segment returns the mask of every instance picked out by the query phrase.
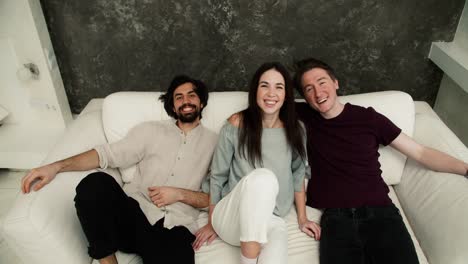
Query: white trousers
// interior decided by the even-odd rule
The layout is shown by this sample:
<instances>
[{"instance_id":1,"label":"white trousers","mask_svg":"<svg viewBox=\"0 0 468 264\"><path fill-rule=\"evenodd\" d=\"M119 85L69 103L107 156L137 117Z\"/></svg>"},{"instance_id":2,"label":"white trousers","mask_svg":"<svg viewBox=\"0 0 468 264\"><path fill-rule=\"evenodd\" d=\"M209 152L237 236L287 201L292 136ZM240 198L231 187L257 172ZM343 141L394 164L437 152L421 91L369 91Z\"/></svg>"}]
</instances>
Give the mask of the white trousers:
<instances>
[{"instance_id":1,"label":"white trousers","mask_svg":"<svg viewBox=\"0 0 468 264\"><path fill-rule=\"evenodd\" d=\"M240 246L240 242L257 242L262 244L262 249L259 256L258 263L271 264L275 263L282 264L287 263L287 250L288 246L287 241L287 229L286 222L281 218L273 214L276 203L276 199L279 189L277 178L272 171L263 168L254 170L248 175L242 178L231 192L220 201L216 205L212 215L212 224L214 229L220 238L231 245Z\"/></svg>"}]
</instances>

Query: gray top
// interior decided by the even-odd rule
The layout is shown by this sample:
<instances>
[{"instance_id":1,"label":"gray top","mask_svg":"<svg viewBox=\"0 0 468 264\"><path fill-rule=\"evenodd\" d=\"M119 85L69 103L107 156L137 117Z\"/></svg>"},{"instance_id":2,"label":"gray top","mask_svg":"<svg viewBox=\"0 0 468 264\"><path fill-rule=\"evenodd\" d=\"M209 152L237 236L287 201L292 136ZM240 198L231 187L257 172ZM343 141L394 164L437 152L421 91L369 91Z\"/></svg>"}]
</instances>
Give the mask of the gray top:
<instances>
[{"instance_id":1,"label":"gray top","mask_svg":"<svg viewBox=\"0 0 468 264\"><path fill-rule=\"evenodd\" d=\"M179 225L185 226L194 233L199 228L195 222L199 215L199 210L181 202L176 203L160 208L153 204L149 196L148 187L155 186L171 186L196 191L200 190L202 182L206 179L217 140L217 135L200 124L186 135L179 129L174 120L157 122L153 121L140 124L131 129L125 137L119 141L109 144L102 145L95 148L98 153L101 168L112 167L127 168L136 164L134 179L123 187L126 194L138 201L141 208L151 224L165 216L164 226L168 228Z\"/></svg>"},{"instance_id":2,"label":"gray top","mask_svg":"<svg viewBox=\"0 0 468 264\"><path fill-rule=\"evenodd\" d=\"M298 154L293 153L287 142L284 128L263 128L262 138L261 142L262 146L262 151L263 167L271 170L276 175L279 185L279 193L277 197L274 214L283 217L288 213L294 202L294 191L298 192L302 190L302 185L304 181L306 161L308 159L303 160ZM210 189L211 204L216 204L234 188L241 178L247 175L256 168L250 165L248 160L243 158L240 154L238 144L238 128L226 121L220 132L217 146L214 154L211 168Z\"/></svg>"}]
</instances>

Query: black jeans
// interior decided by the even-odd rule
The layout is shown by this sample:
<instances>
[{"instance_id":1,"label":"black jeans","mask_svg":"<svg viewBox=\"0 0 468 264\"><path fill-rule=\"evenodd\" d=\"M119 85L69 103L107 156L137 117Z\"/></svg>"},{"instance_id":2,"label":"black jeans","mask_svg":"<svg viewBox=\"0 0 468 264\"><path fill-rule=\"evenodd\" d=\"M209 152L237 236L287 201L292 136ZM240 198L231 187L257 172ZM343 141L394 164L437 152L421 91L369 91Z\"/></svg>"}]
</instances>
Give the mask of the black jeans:
<instances>
[{"instance_id":1,"label":"black jeans","mask_svg":"<svg viewBox=\"0 0 468 264\"><path fill-rule=\"evenodd\" d=\"M101 259L114 253L118 250L128 253L134 253L141 256L145 264L152 263L194 263L194 252L191 245L195 238L186 227L179 226L169 229L163 227L164 218L151 226L136 200L127 196L112 176L101 172L89 174L76 187L75 205L78 217L89 243L88 254L95 259Z\"/></svg>"},{"instance_id":2,"label":"black jeans","mask_svg":"<svg viewBox=\"0 0 468 264\"><path fill-rule=\"evenodd\" d=\"M415 264L419 263L413 243L400 214L398 209L394 205L385 207L336 208L325 210L322 216L321 223L322 231L320 243L320 264L326 264L356 263L363 264Z\"/></svg>"}]
</instances>

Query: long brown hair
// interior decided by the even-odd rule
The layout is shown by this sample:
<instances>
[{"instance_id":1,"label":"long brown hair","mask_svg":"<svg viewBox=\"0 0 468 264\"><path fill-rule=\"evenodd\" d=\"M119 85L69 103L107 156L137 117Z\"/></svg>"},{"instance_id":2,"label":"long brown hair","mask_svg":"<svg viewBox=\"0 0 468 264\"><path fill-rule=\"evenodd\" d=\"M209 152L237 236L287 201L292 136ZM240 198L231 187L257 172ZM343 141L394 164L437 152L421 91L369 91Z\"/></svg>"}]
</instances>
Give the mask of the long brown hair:
<instances>
[{"instance_id":1,"label":"long brown hair","mask_svg":"<svg viewBox=\"0 0 468 264\"><path fill-rule=\"evenodd\" d=\"M261 65L255 73L250 83L248 98L248 107L240 112L239 141L239 148L241 156L247 159L254 168L257 163L263 166L263 162L261 154L261 138L263 130L262 121L262 111L257 103L257 93L260 77L267 71L273 69L279 72L283 77L285 81L285 100L280 110L279 117L283 123L288 144L296 154L300 155L301 159L305 159L306 153L304 146L304 132L300 124L296 115L292 81L288 71L280 62L268 62Z\"/></svg>"}]
</instances>

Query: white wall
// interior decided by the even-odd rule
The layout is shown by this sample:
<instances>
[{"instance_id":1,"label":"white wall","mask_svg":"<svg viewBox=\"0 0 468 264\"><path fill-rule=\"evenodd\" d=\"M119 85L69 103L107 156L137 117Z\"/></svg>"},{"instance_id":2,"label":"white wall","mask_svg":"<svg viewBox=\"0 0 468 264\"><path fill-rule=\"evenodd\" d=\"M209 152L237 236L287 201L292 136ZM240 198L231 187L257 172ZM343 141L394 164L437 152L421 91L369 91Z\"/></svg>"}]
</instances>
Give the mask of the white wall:
<instances>
[{"instance_id":1,"label":"white wall","mask_svg":"<svg viewBox=\"0 0 468 264\"><path fill-rule=\"evenodd\" d=\"M71 121L72 117L60 74L39 0L0 0L0 104L10 112L0 128L0 168L29 168L37 165ZM33 63L38 66L40 73L39 79L35 80L21 81L17 78L16 71L26 63Z\"/></svg>"},{"instance_id":2,"label":"white wall","mask_svg":"<svg viewBox=\"0 0 468 264\"><path fill-rule=\"evenodd\" d=\"M28 118L26 114L29 107L25 99L29 97L27 88L21 84L16 77L16 70L19 66L12 40L4 35L0 34L0 57L2 62L0 64L0 105L7 109L9 115L4 122L16 124L23 122L27 122Z\"/></svg>"},{"instance_id":3,"label":"white wall","mask_svg":"<svg viewBox=\"0 0 468 264\"><path fill-rule=\"evenodd\" d=\"M447 49L446 58L438 57L435 62L447 72L445 73L440 86L434 109L441 118L454 132L462 140L467 147L468 145L468 84L466 81L468 74L468 2L467 0L455 35L454 41L446 45Z\"/></svg>"},{"instance_id":4,"label":"white wall","mask_svg":"<svg viewBox=\"0 0 468 264\"><path fill-rule=\"evenodd\" d=\"M6 123L18 123L33 125L47 124L54 127L63 129L72 119L68 103L56 62L43 14L38 0L1 0L0 5L0 46L2 58L1 64L2 74L1 82L0 103L10 110L12 116ZM40 68L40 79L26 82L17 81L15 72L22 64L32 62ZM44 52L50 52L52 64L50 69Z\"/></svg>"}]
</instances>

